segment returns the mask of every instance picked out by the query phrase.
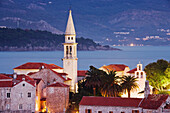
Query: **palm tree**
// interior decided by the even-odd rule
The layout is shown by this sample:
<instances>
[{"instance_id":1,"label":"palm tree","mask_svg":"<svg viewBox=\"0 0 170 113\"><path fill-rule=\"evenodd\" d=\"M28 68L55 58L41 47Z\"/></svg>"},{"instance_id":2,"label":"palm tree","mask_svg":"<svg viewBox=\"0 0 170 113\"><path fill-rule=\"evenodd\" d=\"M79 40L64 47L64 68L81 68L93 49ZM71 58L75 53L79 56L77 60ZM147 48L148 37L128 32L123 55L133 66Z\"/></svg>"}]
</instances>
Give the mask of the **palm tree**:
<instances>
[{"instance_id":1,"label":"palm tree","mask_svg":"<svg viewBox=\"0 0 170 113\"><path fill-rule=\"evenodd\" d=\"M131 90L137 89L138 88L138 84L136 83L137 79L133 76L124 76L123 79L123 83L121 84L123 89L126 94L127 91L128 95L128 98L130 98L130 94Z\"/></svg>"},{"instance_id":2,"label":"palm tree","mask_svg":"<svg viewBox=\"0 0 170 113\"><path fill-rule=\"evenodd\" d=\"M90 70L85 74L89 75L86 77L86 84L85 85L89 87L92 87L93 89L93 93L95 97L96 94L96 88L101 86L101 78L100 74L101 76L101 71L96 68L92 66L90 66Z\"/></svg>"},{"instance_id":3,"label":"palm tree","mask_svg":"<svg viewBox=\"0 0 170 113\"><path fill-rule=\"evenodd\" d=\"M107 97L115 97L119 96L119 95L122 90L121 86L119 85L120 77L116 76L116 73L112 71L107 74L104 74L106 75L101 78L103 78L102 81L103 79L102 83L103 83L101 87L101 92L102 96Z\"/></svg>"}]
</instances>

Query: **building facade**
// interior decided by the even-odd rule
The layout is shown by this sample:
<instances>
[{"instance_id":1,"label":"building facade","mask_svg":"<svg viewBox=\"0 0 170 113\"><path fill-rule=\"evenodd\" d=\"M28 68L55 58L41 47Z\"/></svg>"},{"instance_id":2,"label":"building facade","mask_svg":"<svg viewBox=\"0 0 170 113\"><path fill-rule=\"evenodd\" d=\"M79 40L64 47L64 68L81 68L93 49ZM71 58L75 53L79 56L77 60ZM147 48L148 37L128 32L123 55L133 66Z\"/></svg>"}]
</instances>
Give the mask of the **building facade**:
<instances>
[{"instance_id":1,"label":"building facade","mask_svg":"<svg viewBox=\"0 0 170 113\"><path fill-rule=\"evenodd\" d=\"M22 113L28 113L35 112L35 99L36 89L34 80L29 77L25 75L20 75L4 74L0 74L0 90L1 94L0 101L0 111L6 113L11 113L15 112Z\"/></svg>"}]
</instances>

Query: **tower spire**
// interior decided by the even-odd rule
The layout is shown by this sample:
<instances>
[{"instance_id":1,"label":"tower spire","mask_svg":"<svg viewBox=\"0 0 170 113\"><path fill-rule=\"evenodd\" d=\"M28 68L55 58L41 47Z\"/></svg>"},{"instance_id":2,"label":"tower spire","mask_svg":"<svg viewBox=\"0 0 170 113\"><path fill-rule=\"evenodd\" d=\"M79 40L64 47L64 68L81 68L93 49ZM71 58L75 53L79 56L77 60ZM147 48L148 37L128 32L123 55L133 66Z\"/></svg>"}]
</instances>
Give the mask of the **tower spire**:
<instances>
[{"instance_id":1,"label":"tower spire","mask_svg":"<svg viewBox=\"0 0 170 113\"><path fill-rule=\"evenodd\" d=\"M76 35L76 34L75 30L72 16L72 12L70 8L69 13L69 15L66 28L65 35Z\"/></svg>"}]
</instances>

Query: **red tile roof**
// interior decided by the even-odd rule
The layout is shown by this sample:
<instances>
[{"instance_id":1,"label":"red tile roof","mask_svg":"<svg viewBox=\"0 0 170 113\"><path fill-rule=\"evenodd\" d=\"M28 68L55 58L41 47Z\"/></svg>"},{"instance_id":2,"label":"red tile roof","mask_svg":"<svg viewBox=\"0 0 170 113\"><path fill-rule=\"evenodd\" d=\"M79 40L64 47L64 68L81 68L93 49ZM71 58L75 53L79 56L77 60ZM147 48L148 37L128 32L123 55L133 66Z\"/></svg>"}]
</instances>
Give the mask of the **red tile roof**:
<instances>
[{"instance_id":1,"label":"red tile roof","mask_svg":"<svg viewBox=\"0 0 170 113\"><path fill-rule=\"evenodd\" d=\"M49 87L68 87L70 86L59 82L46 86Z\"/></svg>"},{"instance_id":2,"label":"red tile roof","mask_svg":"<svg viewBox=\"0 0 170 113\"><path fill-rule=\"evenodd\" d=\"M34 74L38 72L31 72L26 75L30 75L29 76Z\"/></svg>"},{"instance_id":3,"label":"red tile roof","mask_svg":"<svg viewBox=\"0 0 170 113\"><path fill-rule=\"evenodd\" d=\"M11 79L13 80L11 81L0 81L0 87L12 87L18 84L23 81L25 81L30 84L34 86L35 86L35 82L34 79L30 78L30 77L23 74L19 75L18 74L16 79L13 79L13 76L15 75L11 74L5 74L2 76L6 76L6 78ZM24 78L26 79L23 79Z\"/></svg>"},{"instance_id":4,"label":"red tile roof","mask_svg":"<svg viewBox=\"0 0 170 113\"><path fill-rule=\"evenodd\" d=\"M15 69L39 69L43 67L43 68L50 69L64 69L54 64L38 63L39 62L29 62L27 63L26 63L14 68Z\"/></svg>"},{"instance_id":5,"label":"red tile roof","mask_svg":"<svg viewBox=\"0 0 170 113\"><path fill-rule=\"evenodd\" d=\"M123 64L111 64L109 65L100 67L103 68L106 70L111 71L124 71L126 67L129 67Z\"/></svg>"},{"instance_id":6,"label":"red tile roof","mask_svg":"<svg viewBox=\"0 0 170 113\"><path fill-rule=\"evenodd\" d=\"M151 94L153 95L148 95L148 97L144 99L140 105L140 107L142 107L144 109L158 109L162 104L162 103L166 102L167 99L169 95L161 94Z\"/></svg>"},{"instance_id":7,"label":"red tile roof","mask_svg":"<svg viewBox=\"0 0 170 113\"><path fill-rule=\"evenodd\" d=\"M13 79L3 74L0 74L0 79Z\"/></svg>"},{"instance_id":8,"label":"red tile roof","mask_svg":"<svg viewBox=\"0 0 170 113\"><path fill-rule=\"evenodd\" d=\"M129 107L138 107L138 106L142 99L140 98L127 98L111 97L100 97L88 96L84 96L81 101L79 105L84 105L99 106L114 106Z\"/></svg>"},{"instance_id":9,"label":"red tile roof","mask_svg":"<svg viewBox=\"0 0 170 113\"><path fill-rule=\"evenodd\" d=\"M12 81L0 81L0 87L12 87L13 85Z\"/></svg>"},{"instance_id":10,"label":"red tile roof","mask_svg":"<svg viewBox=\"0 0 170 113\"><path fill-rule=\"evenodd\" d=\"M87 72L87 70L78 70L77 72L77 76L80 77L85 77Z\"/></svg>"},{"instance_id":11,"label":"red tile roof","mask_svg":"<svg viewBox=\"0 0 170 113\"><path fill-rule=\"evenodd\" d=\"M137 72L137 68L135 68L131 70L126 73L135 73L136 70Z\"/></svg>"}]
</instances>

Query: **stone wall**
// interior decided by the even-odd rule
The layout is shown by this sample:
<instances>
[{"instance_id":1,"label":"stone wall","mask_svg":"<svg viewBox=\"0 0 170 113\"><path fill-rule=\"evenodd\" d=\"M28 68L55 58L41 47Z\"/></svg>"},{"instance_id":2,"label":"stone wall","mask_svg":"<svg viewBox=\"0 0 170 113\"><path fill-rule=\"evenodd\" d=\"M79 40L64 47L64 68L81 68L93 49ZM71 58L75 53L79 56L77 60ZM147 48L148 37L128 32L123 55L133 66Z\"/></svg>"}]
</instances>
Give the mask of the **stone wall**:
<instances>
[{"instance_id":1,"label":"stone wall","mask_svg":"<svg viewBox=\"0 0 170 113\"><path fill-rule=\"evenodd\" d=\"M47 87L47 92L46 103L48 110L48 112L57 113L63 113L64 109L65 111L67 107L68 109L69 97L69 88L67 87Z\"/></svg>"},{"instance_id":2,"label":"stone wall","mask_svg":"<svg viewBox=\"0 0 170 113\"><path fill-rule=\"evenodd\" d=\"M42 69L41 71L34 74L29 77L34 78L38 78L42 79L45 83L47 85L54 83L54 81L64 83L64 80L57 75L52 71L49 69Z\"/></svg>"},{"instance_id":3,"label":"stone wall","mask_svg":"<svg viewBox=\"0 0 170 113\"><path fill-rule=\"evenodd\" d=\"M19 105L22 104L22 109L20 110L32 110L30 111L35 112L35 102L36 92L36 88L32 85L26 82L27 81L23 81L13 87L11 91L12 92L11 95L11 107L10 109L15 111L18 110L19 110ZM28 97L28 93L31 93L31 97Z\"/></svg>"},{"instance_id":4,"label":"stone wall","mask_svg":"<svg viewBox=\"0 0 170 113\"><path fill-rule=\"evenodd\" d=\"M8 105L10 110L11 100L11 88L9 87L1 87L0 90L0 111L7 110L8 109L7 107ZM10 98L7 98L7 93L10 93Z\"/></svg>"},{"instance_id":5,"label":"stone wall","mask_svg":"<svg viewBox=\"0 0 170 113\"><path fill-rule=\"evenodd\" d=\"M92 113L98 113L98 111L102 111L102 113L109 113L109 111L112 111L114 113L122 113L120 112L128 113L132 113L132 110L139 110L139 113L143 112L142 111L142 109L140 108L135 107L137 108L134 107L119 107L105 106L88 106L80 105L79 108L79 113L85 113L86 109L91 109L92 111Z\"/></svg>"}]
</instances>

